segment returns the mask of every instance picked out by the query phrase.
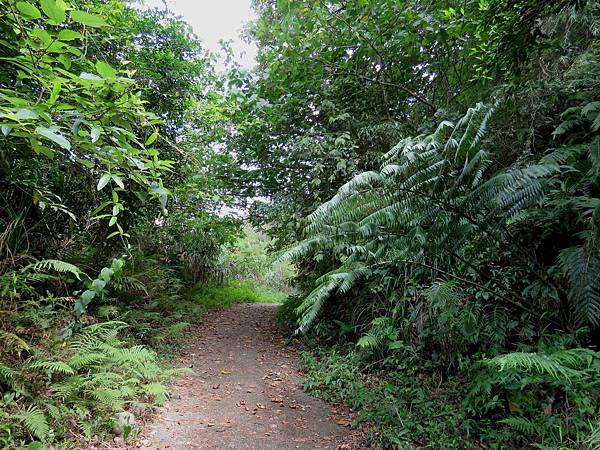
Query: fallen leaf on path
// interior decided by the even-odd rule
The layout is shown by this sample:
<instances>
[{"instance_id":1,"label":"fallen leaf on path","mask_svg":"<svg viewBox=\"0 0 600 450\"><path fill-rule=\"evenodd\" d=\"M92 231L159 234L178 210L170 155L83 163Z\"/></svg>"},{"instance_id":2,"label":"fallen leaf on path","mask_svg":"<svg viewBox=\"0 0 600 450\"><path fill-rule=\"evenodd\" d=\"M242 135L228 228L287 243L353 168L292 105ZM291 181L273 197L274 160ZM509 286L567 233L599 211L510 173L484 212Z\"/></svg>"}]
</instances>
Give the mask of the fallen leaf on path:
<instances>
[{"instance_id":1,"label":"fallen leaf on path","mask_svg":"<svg viewBox=\"0 0 600 450\"><path fill-rule=\"evenodd\" d=\"M335 421L338 425L342 426L347 427L351 425L351 421L347 419L336 419Z\"/></svg>"}]
</instances>

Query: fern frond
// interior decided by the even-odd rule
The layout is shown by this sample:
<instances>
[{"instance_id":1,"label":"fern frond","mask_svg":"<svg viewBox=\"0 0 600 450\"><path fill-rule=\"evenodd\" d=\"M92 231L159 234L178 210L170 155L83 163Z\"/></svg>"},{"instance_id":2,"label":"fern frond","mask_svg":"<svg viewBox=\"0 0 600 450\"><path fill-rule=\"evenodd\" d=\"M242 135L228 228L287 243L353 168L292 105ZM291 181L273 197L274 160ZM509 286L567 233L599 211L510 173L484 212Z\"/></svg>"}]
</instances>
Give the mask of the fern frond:
<instances>
[{"instance_id":1,"label":"fern frond","mask_svg":"<svg viewBox=\"0 0 600 450\"><path fill-rule=\"evenodd\" d=\"M500 420L499 422L507 425L515 429L521 433L526 434L532 435L536 434L540 432L540 428L538 424L531 420L525 417L521 417L513 416L515 417L510 417Z\"/></svg>"},{"instance_id":2,"label":"fern frond","mask_svg":"<svg viewBox=\"0 0 600 450\"><path fill-rule=\"evenodd\" d=\"M108 409L114 411L119 411L124 409L125 403L122 397L121 392L117 389L113 389L98 387L91 392L91 395L102 405Z\"/></svg>"},{"instance_id":3,"label":"fern frond","mask_svg":"<svg viewBox=\"0 0 600 450\"><path fill-rule=\"evenodd\" d=\"M159 383L151 383L143 386L143 391L147 394L153 397L155 402L162 406L167 399L167 390L165 386Z\"/></svg>"},{"instance_id":4,"label":"fern frond","mask_svg":"<svg viewBox=\"0 0 600 450\"><path fill-rule=\"evenodd\" d=\"M19 373L13 368L3 364L0 361L0 379L9 386L12 387L16 386L17 378Z\"/></svg>"},{"instance_id":5,"label":"fern frond","mask_svg":"<svg viewBox=\"0 0 600 450\"><path fill-rule=\"evenodd\" d=\"M572 247L562 250L559 255L559 262L558 266L567 277L570 283L569 298L575 322L580 325L588 322L595 326L600 326L600 251L587 243L578 247Z\"/></svg>"},{"instance_id":6,"label":"fern frond","mask_svg":"<svg viewBox=\"0 0 600 450\"><path fill-rule=\"evenodd\" d=\"M61 361L56 361L38 360L25 364L24 368L29 370L36 369L40 369L44 370L51 375L58 373L69 375L74 375L75 373L74 369L66 363Z\"/></svg>"},{"instance_id":7,"label":"fern frond","mask_svg":"<svg viewBox=\"0 0 600 450\"><path fill-rule=\"evenodd\" d=\"M73 275L79 280L82 272L79 268L74 265L60 260L50 259L38 261L23 268L22 271L30 271L39 272L47 270L53 270L60 273L69 273Z\"/></svg>"},{"instance_id":8,"label":"fern frond","mask_svg":"<svg viewBox=\"0 0 600 450\"><path fill-rule=\"evenodd\" d=\"M31 434L42 441L46 439L50 430L46 417L39 407L35 405L30 405L27 410L15 415L15 419L19 420Z\"/></svg>"},{"instance_id":9,"label":"fern frond","mask_svg":"<svg viewBox=\"0 0 600 450\"><path fill-rule=\"evenodd\" d=\"M524 373L533 374L546 375L558 381L570 383L574 380L583 376L583 371L588 367L591 362L590 358L593 354L592 350L578 349L566 350L550 354L517 352L498 356L489 361L489 364L498 368L500 372L507 370L513 370Z\"/></svg>"},{"instance_id":10,"label":"fern frond","mask_svg":"<svg viewBox=\"0 0 600 450\"><path fill-rule=\"evenodd\" d=\"M15 334L0 330L0 341L3 341L7 346L3 348L7 351L11 351L15 348L19 350L29 350L29 344Z\"/></svg>"},{"instance_id":11,"label":"fern frond","mask_svg":"<svg viewBox=\"0 0 600 450\"><path fill-rule=\"evenodd\" d=\"M93 363L101 363L107 359L107 355L103 353L98 352L94 352L78 351L75 355L68 360L68 365L76 369L77 369L89 366Z\"/></svg>"}]
</instances>

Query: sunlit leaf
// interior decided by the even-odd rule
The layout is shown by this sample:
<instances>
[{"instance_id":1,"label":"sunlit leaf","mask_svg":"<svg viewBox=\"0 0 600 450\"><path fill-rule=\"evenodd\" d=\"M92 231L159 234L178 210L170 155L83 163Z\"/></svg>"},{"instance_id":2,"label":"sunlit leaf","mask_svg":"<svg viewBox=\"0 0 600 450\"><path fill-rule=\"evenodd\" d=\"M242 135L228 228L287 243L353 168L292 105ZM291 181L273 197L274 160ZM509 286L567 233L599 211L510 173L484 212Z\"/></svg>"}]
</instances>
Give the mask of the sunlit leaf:
<instances>
[{"instance_id":1,"label":"sunlit leaf","mask_svg":"<svg viewBox=\"0 0 600 450\"><path fill-rule=\"evenodd\" d=\"M122 180L119 176L115 175L111 175L112 180L121 188L123 189L125 188L124 184Z\"/></svg>"},{"instance_id":2,"label":"sunlit leaf","mask_svg":"<svg viewBox=\"0 0 600 450\"><path fill-rule=\"evenodd\" d=\"M85 72L83 72L78 76L81 78L85 80L96 81L103 81L103 78L100 77L96 75Z\"/></svg>"},{"instance_id":3,"label":"sunlit leaf","mask_svg":"<svg viewBox=\"0 0 600 450\"><path fill-rule=\"evenodd\" d=\"M145 143L145 145L151 145L157 139L158 135L158 131L154 131L148 138Z\"/></svg>"},{"instance_id":4,"label":"sunlit leaf","mask_svg":"<svg viewBox=\"0 0 600 450\"><path fill-rule=\"evenodd\" d=\"M47 16L56 24L60 24L66 20L66 16L65 11L61 6L61 5L54 0L40 0L41 5L42 9Z\"/></svg>"},{"instance_id":5,"label":"sunlit leaf","mask_svg":"<svg viewBox=\"0 0 600 450\"><path fill-rule=\"evenodd\" d=\"M101 132L101 128L96 126L92 127L90 132L91 142L93 143L97 142L100 136Z\"/></svg>"},{"instance_id":6,"label":"sunlit leaf","mask_svg":"<svg viewBox=\"0 0 600 450\"><path fill-rule=\"evenodd\" d=\"M61 134L52 129L41 126L35 128L35 133L48 139L52 141L57 144L64 149L70 150L71 146L70 142Z\"/></svg>"},{"instance_id":7,"label":"sunlit leaf","mask_svg":"<svg viewBox=\"0 0 600 450\"><path fill-rule=\"evenodd\" d=\"M103 61L98 61L95 66L98 73L100 75L104 78L112 79L116 77L117 71L109 64Z\"/></svg>"},{"instance_id":8,"label":"sunlit leaf","mask_svg":"<svg viewBox=\"0 0 600 450\"><path fill-rule=\"evenodd\" d=\"M32 4L28 2L21 1L16 4L17 9L21 12L26 19L31 19L33 20L41 18L41 13L37 7Z\"/></svg>"},{"instance_id":9,"label":"sunlit leaf","mask_svg":"<svg viewBox=\"0 0 600 450\"><path fill-rule=\"evenodd\" d=\"M100 16L83 11L79 10L73 10L70 14L72 19L80 24L85 25L91 27L99 27L108 26L105 20Z\"/></svg>"},{"instance_id":10,"label":"sunlit leaf","mask_svg":"<svg viewBox=\"0 0 600 450\"><path fill-rule=\"evenodd\" d=\"M111 174L105 173L107 174L103 174L101 178L99 180L97 186L97 190L99 191L103 189L109 182L111 178Z\"/></svg>"},{"instance_id":11,"label":"sunlit leaf","mask_svg":"<svg viewBox=\"0 0 600 450\"><path fill-rule=\"evenodd\" d=\"M82 34L78 32L73 30L67 29L65 29L60 31L58 35L58 39L62 41L71 41L77 39L82 38Z\"/></svg>"},{"instance_id":12,"label":"sunlit leaf","mask_svg":"<svg viewBox=\"0 0 600 450\"><path fill-rule=\"evenodd\" d=\"M35 119L36 119L40 116L37 112L29 110L30 109L21 109L17 111L16 116L18 118L22 120Z\"/></svg>"}]
</instances>

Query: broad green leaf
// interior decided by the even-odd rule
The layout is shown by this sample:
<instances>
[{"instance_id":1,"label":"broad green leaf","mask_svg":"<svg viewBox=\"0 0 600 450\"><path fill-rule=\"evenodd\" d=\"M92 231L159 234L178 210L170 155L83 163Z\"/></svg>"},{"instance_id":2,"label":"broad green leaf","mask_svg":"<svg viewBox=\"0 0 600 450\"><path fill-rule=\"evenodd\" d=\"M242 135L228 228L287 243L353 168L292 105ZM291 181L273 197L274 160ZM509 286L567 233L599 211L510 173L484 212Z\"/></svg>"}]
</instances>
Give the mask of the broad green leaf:
<instances>
[{"instance_id":1,"label":"broad green leaf","mask_svg":"<svg viewBox=\"0 0 600 450\"><path fill-rule=\"evenodd\" d=\"M77 301L75 304L74 308L76 316L78 317L82 315L85 309L84 308L81 302L82 301Z\"/></svg>"},{"instance_id":2,"label":"broad green leaf","mask_svg":"<svg viewBox=\"0 0 600 450\"><path fill-rule=\"evenodd\" d=\"M167 195L159 195L159 201L163 210L166 209L167 202L168 198Z\"/></svg>"},{"instance_id":3,"label":"broad green leaf","mask_svg":"<svg viewBox=\"0 0 600 450\"><path fill-rule=\"evenodd\" d=\"M63 23L66 19L65 9L59 3L54 0L40 0L41 5L42 9L47 16L51 19L54 24L58 24Z\"/></svg>"},{"instance_id":4,"label":"broad green leaf","mask_svg":"<svg viewBox=\"0 0 600 450\"><path fill-rule=\"evenodd\" d=\"M149 136L145 143L145 145L150 145L157 139L158 135L158 130L156 130Z\"/></svg>"},{"instance_id":5,"label":"broad green leaf","mask_svg":"<svg viewBox=\"0 0 600 450\"><path fill-rule=\"evenodd\" d=\"M122 180L119 176L115 175L111 175L111 177L116 184L122 189L124 189L124 184Z\"/></svg>"},{"instance_id":6,"label":"broad green leaf","mask_svg":"<svg viewBox=\"0 0 600 450\"><path fill-rule=\"evenodd\" d=\"M114 273L114 270L110 268L106 267L105 267L101 270L100 277L100 278L104 280L105 282L109 282Z\"/></svg>"},{"instance_id":7,"label":"broad green leaf","mask_svg":"<svg viewBox=\"0 0 600 450\"><path fill-rule=\"evenodd\" d=\"M87 12L79 10L73 10L70 14L72 19L80 24L85 25L91 27L99 27L108 26L107 22L102 17L97 15L91 14Z\"/></svg>"},{"instance_id":8,"label":"broad green leaf","mask_svg":"<svg viewBox=\"0 0 600 450\"><path fill-rule=\"evenodd\" d=\"M109 226L113 226L117 221L118 220L117 216L113 216L110 220L109 222Z\"/></svg>"},{"instance_id":9,"label":"broad green leaf","mask_svg":"<svg viewBox=\"0 0 600 450\"><path fill-rule=\"evenodd\" d=\"M119 258L113 258L112 262L111 263L111 267L115 272L123 268L123 267L125 263L123 259Z\"/></svg>"},{"instance_id":10,"label":"broad green leaf","mask_svg":"<svg viewBox=\"0 0 600 450\"><path fill-rule=\"evenodd\" d=\"M31 138L30 141L31 144L33 149L36 154L42 154L50 159L54 158L54 151L44 146L36 139Z\"/></svg>"},{"instance_id":11,"label":"broad green leaf","mask_svg":"<svg viewBox=\"0 0 600 450\"><path fill-rule=\"evenodd\" d=\"M64 149L70 150L71 146L70 142L61 134L52 129L43 126L39 126L35 128L35 133L48 139L54 142Z\"/></svg>"},{"instance_id":12,"label":"broad green leaf","mask_svg":"<svg viewBox=\"0 0 600 450\"><path fill-rule=\"evenodd\" d=\"M87 306L95 296L97 294L92 290L87 290L83 292L83 293L80 297L81 303L85 306Z\"/></svg>"},{"instance_id":13,"label":"broad green leaf","mask_svg":"<svg viewBox=\"0 0 600 450\"><path fill-rule=\"evenodd\" d=\"M96 75L85 72L82 72L79 76L81 79L93 81L104 81L103 78L99 77Z\"/></svg>"},{"instance_id":14,"label":"broad green leaf","mask_svg":"<svg viewBox=\"0 0 600 450\"><path fill-rule=\"evenodd\" d=\"M13 127L14 126L8 125L2 125L0 128L4 136L8 136L8 134L12 131Z\"/></svg>"},{"instance_id":15,"label":"broad green leaf","mask_svg":"<svg viewBox=\"0 0 600 450\"><path fill-rule=\"evenodd\" d=\"M111 178L111 175L107 173L103 175L102 176L99 180L97 186L97 190L99 191L101 190L107 185Z\"/></svg>"},{"instance_id":16,"label":"broad green leaf","mask_svg":"<svg viewBox=\"0 0 600 450\"><path fill-rule=\"evenodd\" d=\"M53 41L47 46L46 51L46 52L51 53L64 53L65 51L66 44L62 42L58 41Z\"/></svg>"},{"instance_id":17,"label":"broad green leaf","mask_svg":"<svg viewBox=\"0 0 600 450\"><path fill-rule=\"evenodd\" d=\"M77 161L85 166L90 169L93 169L95 166L94 162L87 159L79 158L77 158L76 161Z\"/></svg>"},{"instance_id":18,"label":"broad green leaf","mask_svg":"<svg viewBox=\"0 0 600 450\"><path fill-rule=\"evenodd\" d=\"M60 54L57 58L60 63L62 64L65 69L69 69L71 66L72 65L71 60L69 56L65 54Z\"/></svg>"},{"instance_id":19,"label":"broad green leaf","mask_svg":"<svg viewBox=\"0 0 600 450\"><path fill-rule=\"evenodd\" d=\"M17 9L21 12L26 19L31 19L33 20L41 18L41 13L37 7L32 4L28 2L21 1L16 4Z\"/></svg>"},{"instance_id":20,"label":"broad green leaf","mask_svg":"<svg viewBox=\"0 0 600 450\"><path fill-rule=\"evenodd\" d=\"M37 112L27 109L23 108L23 109L18 110L16 114L16 117L22 120L36 119L40 116Z\"/></svg>"},{"instance_id":21,"label":"broad green leaf","mask_svg":"<svg viewBox=\"0 0 600 450\"><path fill-rule=\"evenodd\" d=\"M92 288L96 293L100 294L105 287L106 285L106 281L99 279L95 279L92 283Z\"/></svg>"},{"instance_id":22,"label":"broad green leaf","mask_svg":"<svg viewBox=\"0 0 600 450\"><path fill-rule=\"evenodd\" d=\"M91 213L91 215L94 215L98 213L104 209L112 203L111 201L105 201L94 209Z\"/></svg>"},{"instance_id":23,"label":"broad green leaf","mask_svg":"<svg viewBox=\"0 0 600 450\"><path fill-rule=\"evenodd\" d=\"M104 78L113 79L116 77L117 71L107 63L102 61L98 61L95 66L98 73Z\"/></svg>"},{"instance_id":24,"label":"broad green leaf","mask_svg":"<svg viewBox=\"0 0 600 450\"><path fill-rule=\"evenodd\" d=\"M56 78L53 84L53 85L50 97L47 103L50 105L54 105L56 102L60 93L62 87L62 83L60 79Z\"/></svg>"},{"instance_id":25,"label":"broad green leaf","mask_svg":"<svg viewBox=\"0 0 600 450\"><path fill-rule=\"evenodd\" d=\"M51 44L53 40L52 36L45 30L41 28L36 28L31 31L31 35L33 36L40 41L45 46L47 46Z\"/></svg>"},{"instance_id":26,"label":"broad green leaf","mask_svg":"<svg viewBox=\"0 0 600 450\"><path fill-rule=\"evenodd\" d=\"M115 204L112 209L112 214L113 216L117 216L120 212L120 210L119 206Z\"/></svg>"},{"instance_id":27,"label":"broad green leaf","mask_svg":"<svg viewBox=\"0 0 600 450\"><path fill-rule=\"evenodd\" d=\"M100 136L101 132L101 128L96 126L93 126L91 129L90 134L92 144L93 143L97 142Z\"/></svg>"},{"instance_id":28,"label":"broad green leaf","mask_svg":"<svg viewBox=\"0 0 600 450\"><path fill-rule=\"evenodd\" d=\"M60 31L58 35L58 39L62 41L69 41L77 39L82 38L82 34L78 32L73 30L67 29L65 29Z\"/></svg>"},{"instance_id":29,"label":"broad green leaf","mask_svg":"<svg viewBox=\"0 0 600 450\"><path fill-rule=\"evenodd\" d=\"M82 51L78 48L73 46L69 46L67 49L69 53L70 53L77 57L82 57L83 55Z\"/></svg>"}]
</instances>

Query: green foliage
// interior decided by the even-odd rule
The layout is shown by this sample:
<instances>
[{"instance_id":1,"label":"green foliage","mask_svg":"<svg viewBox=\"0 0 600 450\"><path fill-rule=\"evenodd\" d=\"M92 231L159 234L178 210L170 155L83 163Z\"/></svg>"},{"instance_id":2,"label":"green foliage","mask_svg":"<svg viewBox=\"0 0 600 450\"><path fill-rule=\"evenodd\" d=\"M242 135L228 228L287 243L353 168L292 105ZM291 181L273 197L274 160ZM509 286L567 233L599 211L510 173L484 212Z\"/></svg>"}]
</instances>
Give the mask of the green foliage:
<instances>
[{"instance_id":1,"label":"green foliage","mask_svg":"<svg viewBox=\"0 0 600 450\"><path fill-rule=\"evenodd\" d=\"M108 199L100 203L92 214L94 220L109 219L108 224L116 230L110 235L125 234L118 220L124 208L120 195L136 190L146 191L150 196L166 200L166 192L159 177L162 172L169 170L170 163L159 159L156 149L144 145L136 135L137 127L152 127L160 123L156 116L145 111L134 81L130 79L125 67L114 68L104 61L87 59L83 43L98 39L97 27L108 25L92 6L89 12L70 8L67 15L67 4L51 0L43 0L39 19L33 20L39 10L33 5L22 1L20 10L12 1L3 1L3 29L6 34L1 44L5 64L1 76L0 112L2 116L2 148L10 151L2 153L3 174L11 189L20 189L42 210L48 208L76 219L76 215L62 198L57 179L48 172L48 168L69 167L97 180L96 190L105 192L105 186L112 192ZM87 195L96 196L88 190Z\"/></svg>"},{"instance_id":2,"label":"green foliage","mask_svg":"<svg viewBox=\"0 0 600 450\"><path fill-rule=\"evenodd\" d=\"M0 1L0 332L0 445L11 448L38 441L53 447L99 445L115 413L165 401L165 382L172 373L157 364L155 351L168 354L206 309L242 302L279 302L293 291L280 310L280 322L335 348L306 356L309 388L322 395L347 401L378 428L379 444L399 448L583 448L598 443L598 356L592 344L600 324L600 165L599 4L592 1L481 0L430 2L386 0L362 1L254 1L258 17L246 32L259 46L258 66L253 72L234 67L220 75L188 25L163 10L137 11L120 0L71 4L60 0ZM223 212L244 210L272 241ZM283 248L276 269L266 252ZM290 289L286 279L295 274L295 287Z\"/></svg>"},{"instance_id":3,"label":"green foliage","mask_svg":"<svg viewBox=\"0 0 600 450\"><path fill-rule=\"evenodd\" d=\"M291 263L274 263L273 258L269 253L272 242L270 238L262 232L247 226L243 230L243 234L234 243L226 245L219 258L218 262L225 279L251 283L267 289L285 292L290 291L290 282L294 275L294 269Z\"/></svg>"},{"instance_id":4,"label":"green foliage","mask_svg":"<svg viewBox=\"0 0 600 450\"><path fill-rule=\"evenodd\" d=\"M443 391L438 391L439 379L434 375L417 375L409 363L399 365L395 372L384 378L368 376L364 372L360 358L354 353L337 350L329 350L314 355L304 354L303 359L307 373L306 387L308 391L329 400L342 401L361 412L356 423L364 422L371 423L377 436L377 443L383 448L408 448L415 443L432 448L476 448L476 442L467 435L473 422L460 411L461 386L459 380L455 381Z\"/></svg>"},{"instance_id":5,"label":"green foliage","mask_svg":"<svg viewBox=\"0 0 600 450\"><path fill-rule=\"evenodd\" d=\"M87 307L95 297L100 297L104 295L106 291L105 289L108 284L113 278L113 277L118 278L121 274L124 263L123 259L114 258L110 266L111 267L104 267L101 271L99 277L91 281L88 285L88 289L83 292L78 300L75 304L75 312L78 318L83 314Z\"/></svg>"},{"instance_id":6,"label":"green foliage","mask_svg":"<svg viewBox=\"0 0 600 450\"><path fill-rule=\"evenodd\" d=\"M592 364L597 357L596 353L588 349L570 349L572 350L559 351L549 355L533 353L513 353L506 355L498 356L491 360L490 364L497 367L500 373L504 371L514 371L518 373L531 374L538 374L541 376L548 376L558 381L569 383L575 378L582 376L585 370L592 368Z\"/></svg>"},{"instance_id":7,"label":"green foliage","mask_svg":"<svg viewBox=\"0 0 600 450\"><path fill-rule=\"evenodd\" d=\"M41 440L45 440L50 430L45 416L41 410L36 406L30 405L26 411L15 415L15 419L21 422L34 437Z\"/></svg>"},{"instance_id":8,"label":"green foliage","mask_svg":"<svg viewBox=\"0 0 600 450\"><path fill-rule=\"evenodd\" d=\"M158 363L156 350L163 355L181 342L187 325L200 317L207 309L186 295L183 268L187 250L195 259L209 262L201 270L214 271L223 244L232 241L238 228L237 222L217 214L222 205L230 200L209 165L218 160L213 144L223 135L222 97L213 92L221 83L211 66L212 62L186 23L163 11L140 12L121 1L68 3L60 0L4 1L0 4L0 202L0 448L83 448L101 446L114 430L115 415L126 410L138 415L167 400L166 382L177 372ZM138 429L134 426L120 431L124 440Z\"/></svg>"}]
</instances>

